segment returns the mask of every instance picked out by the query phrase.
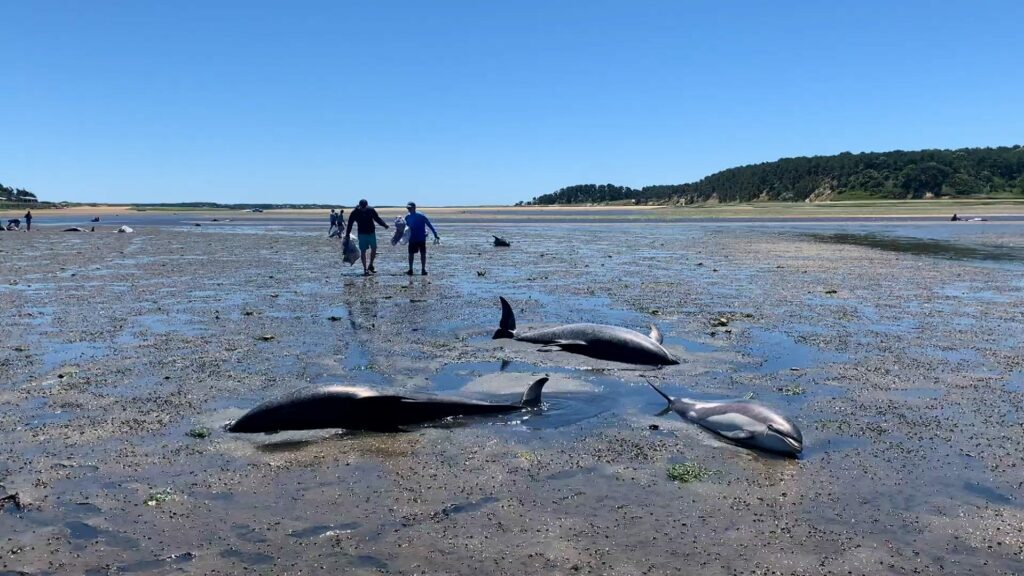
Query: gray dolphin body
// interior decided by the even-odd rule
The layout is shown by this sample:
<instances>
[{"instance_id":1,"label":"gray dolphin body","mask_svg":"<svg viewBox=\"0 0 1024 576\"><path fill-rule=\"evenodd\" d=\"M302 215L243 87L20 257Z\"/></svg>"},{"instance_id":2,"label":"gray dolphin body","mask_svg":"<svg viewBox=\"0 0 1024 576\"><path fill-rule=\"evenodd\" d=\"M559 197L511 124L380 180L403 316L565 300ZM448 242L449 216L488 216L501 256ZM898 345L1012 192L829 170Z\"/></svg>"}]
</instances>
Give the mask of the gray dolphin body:
<instances>
[{"instance_id":1,"label":"gray dolphin body","mask_svg":"<svg viewBox=\"0 0 1024 576\"><path fill-rule=\"evenodd\" d=\"M648 382L652 388L667 400L671 409L682 417L695 423L738 444L792 457L796 457L802 452L803 444L802 433L795 423L771 409L758 403L747 401L703 402L686 399L673 399L660 390L653 383Z\"/></svg>"},{"instance_id":2,"label":"gray dolphin body","mask_svg":"<svg viewBox=\"0 0 1024 576\"><path fill-rule=\"evenodd\" d=\"M672 356L662 345L662 335L654 325L649 336L629 329L615 326L588 323L570 324L519 334L517 333L514 313L507 300L500 296L502 312L499 328L493 335L493 339L511 338L520 341L543 344L541 351L562 350L601 359L627 363L658 366L678 364L679 360Z\"/></svg>"},{"instance_id":3,"label":"gray dolphin body","mask_svg":"<svg viewBox=\"0 0 1024 576\"><path fill-rule=\"evenodd\" d=\"M305 387L257 406L227 427L228 432L245 433L272 433L289 430L308 430L332 428L386 432L402 430L402 426L416 425L442 420L449 417L498 414L533 409L540 406L542 388L549 378L545 377L534 382L525 392L519 404L501 404L422 394L404 396L380 394L368 388L343 386Z\"/></svg>"},{"instance_id":4,"label":"gray dolphin body","mask_svg":"<svg viewBox=\"0 0 1024 576\"><path fill-rule=\"evenodd\" d=\"M494 239L493 243L495 247L510 247L511 243L506 239L499 237L495 235L492 235Z\"/></svg>"}]
</instances>

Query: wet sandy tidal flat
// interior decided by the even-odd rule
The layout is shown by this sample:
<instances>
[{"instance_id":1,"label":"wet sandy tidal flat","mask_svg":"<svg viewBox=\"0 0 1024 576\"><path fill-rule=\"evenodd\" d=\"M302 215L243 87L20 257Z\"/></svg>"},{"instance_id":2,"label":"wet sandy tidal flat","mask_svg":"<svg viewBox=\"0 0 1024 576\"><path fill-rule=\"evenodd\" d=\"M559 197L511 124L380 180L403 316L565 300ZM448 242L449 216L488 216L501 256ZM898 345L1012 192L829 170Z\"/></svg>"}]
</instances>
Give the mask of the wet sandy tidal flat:
<instances>
[{"instance_id":1,"label":"wet sandy tidal flat","mask_svg":"<svg viewBox=\"0 0 1024 576\"><path fill-rule=\"evenodd\" d=\"M514 224L438 224L445 243L429 247L431 276L405 277L405 247L390 247L382 234L377 277L366 278L340 261L340 241L325 239L326 225L135 225L135 234L62 233L42 225L31 233L0 233L0 499L0 574L479 574L1024 574L1024 223L731 223ZM262 400L308 384L349 383L396 391L431 391L507 402L541 374L552 374L544 412L448 422L399 434L358 434L330 431L251 436L227 434L220 427ZM499 318L498 295L512 301L521 328L587 320L642 329L655 321L681 365L647 371L490 338ZM800 460L779 459L732 446L668 413L645 377L677 396L732 398L750 395L792 417L803 430L806 449ZM668 479L667 468L693 462L714 471L705 480L683 484ZM491 233L512 239L510 250L491 247Z\"/></svg>"}]
</instances>

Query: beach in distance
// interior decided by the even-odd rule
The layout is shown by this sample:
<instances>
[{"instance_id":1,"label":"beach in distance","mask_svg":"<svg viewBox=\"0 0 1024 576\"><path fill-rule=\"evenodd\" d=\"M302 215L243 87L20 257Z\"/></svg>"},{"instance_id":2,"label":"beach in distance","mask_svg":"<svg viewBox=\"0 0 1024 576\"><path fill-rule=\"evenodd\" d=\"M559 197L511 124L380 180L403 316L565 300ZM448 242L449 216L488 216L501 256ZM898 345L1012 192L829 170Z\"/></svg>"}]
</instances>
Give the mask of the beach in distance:
<instances>
[{"instance_id":1,"label":"beach in distance","mask_svg":"<svg viewBox=\"0 0 1024 576\"><path fill-rule=\"evenodd\" d=\"M406 246L391 246L383 229L374 277L342 262L341 240L328 238L327 211L138 211L114 207L38 211L31 232L0 233L0 308L5 312L0 347L0 495L1 573L317 573L324 566L347 574L676 574L683 565L704 573L1019 574L1024 568L1024 506L1022 502L1024 371L1024 221L1017 203L928 204L912 218L891 209L835 219L822 206L710 206L692 213L730 214L728 219L676 219L690 208L612 207L518 208L426 208L442 239L429 247L430 276L405 276ZM397 433L324 430L270 434L230 434L223 427L264 401L307 385L344 384L397 395L436 394L490 402L517 403L528 384L547 374L542 409L485 417L457 418ZM664 333L664 347L681 362L659 368L616 363L509 339L492 340L502 314L499 296L511 302L520 331L583 321ZM672 396L709 400L751 398L791 418L803 431L803 452L794 460L732 444L669 411L648 380ZM948 222L951 213L986 216L987 222ZM775 214L748 222L743 209ZM510 240L511 247L494 247L494 235ZM388 223L401 212L383 207ZM61 232L70 225L97 232ZM113 234L124 222L133 233Z\"/></svg>"},{"instance_id":2,"label":"beach in distance","mask_svg":"<svg viewBox=\"0 0 1024 576\"><path fill-rule=\"evenodd\" d=\"M707 203L688 206L634 205L606 205L421 207L422 211L443 220L496 219L605 219L642 220L793 219L858 219L881 218L908 219L938 219L955 214L990 217L1024 217L1024 200L1002 199L938 199L934 200L883 200L824 202L785 202ZM329 209L268 209L259 214L243 210L188 208L177 206L96 205L36 210L37 224L44 225L48 221L63 223L99 216L127 218L176 215L191 218L267 219L284 217L313 220L326 218ZM376 207L381 215L392 219L406 214L404 207ZM19 218L24 214L24 210L0 209L0 219ZM348 213L357 201L347 204L339 203Z\"/></svg>"}]
</instances>

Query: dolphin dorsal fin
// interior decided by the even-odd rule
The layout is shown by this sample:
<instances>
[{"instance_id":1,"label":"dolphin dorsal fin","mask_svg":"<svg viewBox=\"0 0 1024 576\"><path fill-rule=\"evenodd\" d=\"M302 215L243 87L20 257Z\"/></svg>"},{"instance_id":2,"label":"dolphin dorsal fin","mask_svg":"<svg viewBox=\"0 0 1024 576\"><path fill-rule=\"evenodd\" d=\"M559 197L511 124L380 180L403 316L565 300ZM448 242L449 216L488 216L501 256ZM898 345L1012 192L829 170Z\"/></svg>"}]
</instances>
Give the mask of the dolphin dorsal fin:
<instances>
[{"instance_id":1,"label":"dolphin dorsal fin","mask_svg":"<svg viewBox=\"0 0 1024 576\"><path fill-rule=\"evenodd\" d=\"M499 327L492 336L492 339L515 338L516 323L514 313L512 307L504 297L499 297L501 305L501 317Z\"/></svg>"},{"instance_id":2,"label":"dolphin dorsal fin","mask_svg":"<svg viewBox=\"0 0 1024 576\"><path fill-rule=\"evenodd\" d=\"M544 385L548 382L549 378L546 376L534 381L525 392L521 400L521 405L525 407L538 407L541 403L541 395Z\"/></svg>"},{"instance_id":3,"label":"dolphin dorsal fin","mask_svg":"<svg viewBox=\"0 0 1024 576\"><path fill-rule=\"evenodd\" d=\"M511 306L504 297L498 297L500 298L502 313L500 323L499 325L501 329L509 331L516 331L516 322L514 312Z\"/></svg>"},{"instance_id":4,"label":"dolphin dorsal fin","mask_svg":"<svg viewBox=\"0 0 1024 576\"><path fill-rule=\"evenodd\" d=\"M656 325L652 323L650 326L651 330L649 336L653 340L659 344L663 344L663 336L661 332Z\"/></svg>"}]
</instances>

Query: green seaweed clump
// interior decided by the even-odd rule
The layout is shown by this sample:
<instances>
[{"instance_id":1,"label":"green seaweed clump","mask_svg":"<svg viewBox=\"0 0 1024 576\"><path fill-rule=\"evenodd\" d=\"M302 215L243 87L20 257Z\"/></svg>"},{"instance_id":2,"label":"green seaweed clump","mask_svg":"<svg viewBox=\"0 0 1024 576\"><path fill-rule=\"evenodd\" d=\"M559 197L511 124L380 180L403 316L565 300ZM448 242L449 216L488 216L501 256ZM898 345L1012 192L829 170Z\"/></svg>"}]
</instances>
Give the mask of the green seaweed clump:
<instances>
[{"instance_id":1,"label":"green seaweed clump","mask_svg":"<svg viewBox=\"0 0 1024 576\"><path fill-rule=\"evenodd\" d=\"M169 488L152 492L147 498L144 503L147 506L154 506L166 502L172 498L172 491Z\"/></svg>"},{"instance_id":2,"label":"green seaweed clump","mask_svg":"<svg viewBox=\"0 0 1024 576\"><path fill-rule=\"evenodd\" d=\"M667 473L669 478L674 481L682 483L687 483L701 481L705 479L715 472L715 471L696 463L684 463L682 464L675 464L668 467Z\"/></svg>"},{"instance_id":3,"label":"green seaweed clump","mask_svg":"<svg viewBox=\"0 0 1024 576\"><path fill-rule=\"evenodd\" d=\"M517 453L518 457L527 462L535 462L539 460L538 456L534 453L529 451L521 451Z\"/></svg>"}]
</instances>

